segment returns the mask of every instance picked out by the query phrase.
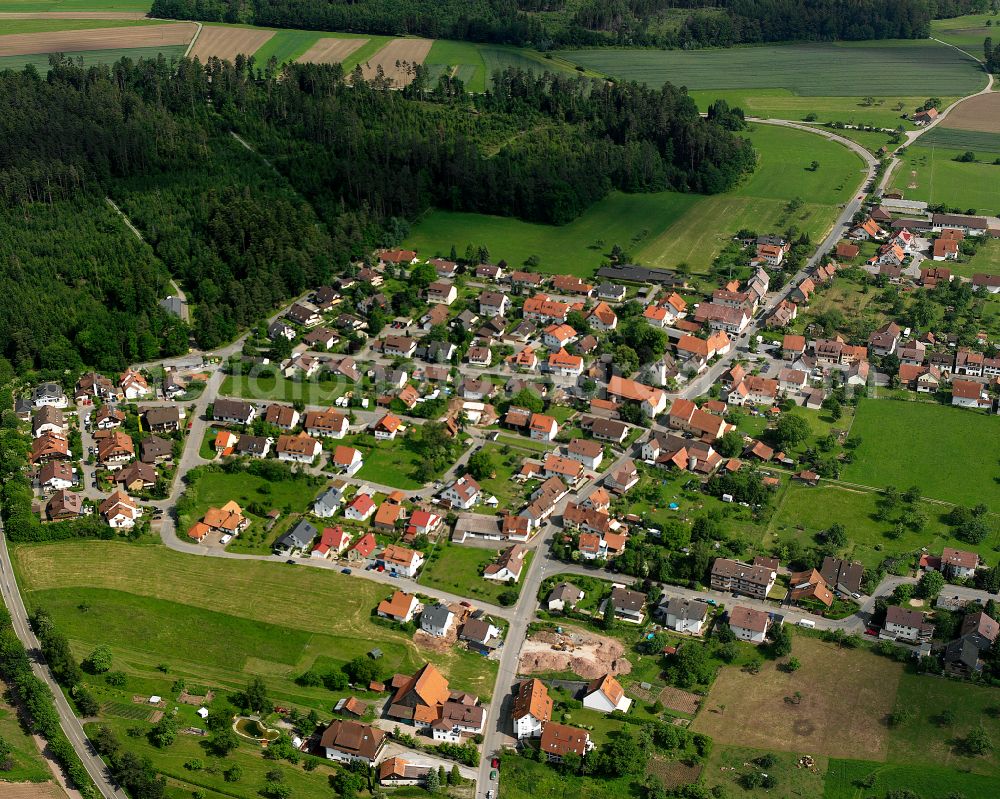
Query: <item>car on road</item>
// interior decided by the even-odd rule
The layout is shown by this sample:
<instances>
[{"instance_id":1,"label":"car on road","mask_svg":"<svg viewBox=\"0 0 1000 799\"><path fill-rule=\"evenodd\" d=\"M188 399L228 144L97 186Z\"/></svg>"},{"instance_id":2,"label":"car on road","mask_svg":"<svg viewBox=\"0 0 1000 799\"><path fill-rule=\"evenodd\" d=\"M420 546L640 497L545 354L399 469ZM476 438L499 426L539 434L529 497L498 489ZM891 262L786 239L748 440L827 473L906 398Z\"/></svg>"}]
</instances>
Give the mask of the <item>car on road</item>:
<instances>
[{"instance_id":1,"label":"car on road","mask_svg":"<svg viewBox=\"0 0 1000 799\"><path fill-rule=\"evenodd\" d=\"M494 799L494 791L492 790L488 790L486 794L486 799Z\"/></svg>"},{"instance_id":2,"label":"car on road","mask_svg":"<svg viewBox=\"0 0 1000 799\"><path fill-rule=\"evenodd\" d=\"M496 769L492 769L490 773L490 780L493 781L497 780L498 775L498 771Z\"/></svg>"},{"instance_id":3,"label":"car on road","mask_svg":"<svg viewBox=\"0 0 1000 799\"><path fill-rule=\"evenodd\" d=\"M344 574L348 575L352 574L352 572L351 568L346 567L341 569L341 573Z\"/></svg>"},{"instance_id":4,"label":"car on road","mask_svg":"<svg viewBox=\"0 0 1000 799\"><path fill-rule=\"evenodd\" d=\"M499 758L495 757L491 759L491 767L494 769L498 769L500 764Z\"/></svg>"}]
</instances>

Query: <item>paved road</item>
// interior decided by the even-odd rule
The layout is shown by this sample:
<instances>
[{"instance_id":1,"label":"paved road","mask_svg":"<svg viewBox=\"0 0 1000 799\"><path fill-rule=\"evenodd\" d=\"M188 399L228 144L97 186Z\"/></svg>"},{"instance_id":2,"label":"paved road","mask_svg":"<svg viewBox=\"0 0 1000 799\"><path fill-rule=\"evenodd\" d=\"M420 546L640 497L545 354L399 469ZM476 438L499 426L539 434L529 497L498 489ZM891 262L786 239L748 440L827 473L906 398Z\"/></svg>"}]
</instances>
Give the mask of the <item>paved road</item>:
<instances>
[{"instance_id":1,"label":"paved road","mask_svg":"<svg viewBox=\"0 0 1000 799\"><path fill-rule=\"evenodd\" d=\"M0 594L10 613L15 632L31 658L33 672L47 684L52 693L62 729L73 746L90 776L105 799L128 799L123 791L116 790L103 761L92 747L80 722L41 657L39 643L29 625L27 612L19 591L8 551L6 539L0 521Z\"/></svg>"}]
</instances>

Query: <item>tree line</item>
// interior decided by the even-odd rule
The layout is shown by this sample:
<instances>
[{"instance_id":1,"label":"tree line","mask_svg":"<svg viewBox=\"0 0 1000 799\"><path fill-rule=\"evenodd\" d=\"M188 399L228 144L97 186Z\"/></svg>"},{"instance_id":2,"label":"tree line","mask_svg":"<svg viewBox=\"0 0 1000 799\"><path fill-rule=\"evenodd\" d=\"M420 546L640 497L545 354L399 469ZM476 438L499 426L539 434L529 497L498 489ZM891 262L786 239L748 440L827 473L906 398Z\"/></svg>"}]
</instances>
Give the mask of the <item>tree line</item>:
<instances>
[{"instance_id":1,"label":"tree line","mask_svg":"<svg viewBox=\"0 0 1000 799\"><path fill-rule=\"evenodd\" d=\"M545 50L553 47L619 45L691 48L780 41L848 40L927 37L933 16L956 16L980 9L983 0L703 0L589 0L577 5L555 0L355 0L153 0L152 13L155 17L250 24L273 27L352 31L388 35L412 34L429 37L530 46ZM679 8L688 13L679 26L670 23Z\"/></svg>"},{"instance_id":2,"label":"tree line","mask_svg":"<svg viewBox=\"0 0 1000 799\"><path fill-rule=\"evenodd\" d=\"M555 223L568 222L611 190L717 192L732 187L755 163L752 149L723 118L704 120L687 94L669 85L659 90L508 70L497 77L496 89L471 98L457 81L445 79L432 86L422 66L405 92L391 91L385 80L365 82L358 71L347 77L338 64L258 68L251 59L169 62L161 58L85 68L69 59L56 60L46 80L33 69L0 72L0 106L7 124L0 134L0 207L6 208L0 234L0 352L21 371L34 368L56 374L86 365L108 370L185 351L189 333L203 350L217 347L291 297L324 282L377 247L396 245L408 222L433 206ZM192 330L156 306L174 276L195 306ZM141 230L146 243L137 240L104 202L110 196ZM251 152L230 134L238 131L258 152Z\"/></svg>"}]
</instances>

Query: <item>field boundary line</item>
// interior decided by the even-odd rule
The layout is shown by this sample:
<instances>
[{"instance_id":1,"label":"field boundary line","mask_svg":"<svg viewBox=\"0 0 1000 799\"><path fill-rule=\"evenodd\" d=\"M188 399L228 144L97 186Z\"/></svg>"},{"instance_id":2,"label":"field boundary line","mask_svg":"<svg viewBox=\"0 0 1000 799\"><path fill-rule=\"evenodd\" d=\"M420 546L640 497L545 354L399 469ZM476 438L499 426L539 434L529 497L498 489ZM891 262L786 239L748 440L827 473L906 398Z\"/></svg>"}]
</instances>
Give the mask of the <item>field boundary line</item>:
<instances>
[{"instance_id":1,"label":"field boundary line","mask_svg":"<svg viewBox=\"0 0 1000 799\"><path fill-rule=\"evenodd\" d=\"M200 35L202 31L204 26L201 22L196 22L197 28L194 35L191 40L186 50L183 57L188 58Z\"/></svg>"}]
</instances>

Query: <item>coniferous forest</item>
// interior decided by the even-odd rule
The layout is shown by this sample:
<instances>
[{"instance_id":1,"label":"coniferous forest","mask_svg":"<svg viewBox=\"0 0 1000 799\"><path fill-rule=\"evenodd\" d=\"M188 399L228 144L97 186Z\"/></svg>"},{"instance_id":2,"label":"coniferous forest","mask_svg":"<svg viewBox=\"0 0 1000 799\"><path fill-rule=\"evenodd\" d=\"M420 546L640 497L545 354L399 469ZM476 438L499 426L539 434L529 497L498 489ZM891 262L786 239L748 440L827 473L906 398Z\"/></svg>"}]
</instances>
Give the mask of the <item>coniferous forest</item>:
<instances>
[{"instance_id":1,"label":"coniferous forest","mask_svg":"<svg viewBox=\"0 0 1000 799\"><path fill-rule=\"evenodd\" d=\"M431 206L504 215L557 224L569 221L613 188L634 192L670 190L711 193L727 190L754 166L751 145L727 129L732 117L703 119L687 94L669 85L658 89L512 71L496 76L494 90L471 97L457 81L429 85L423 72L403 93L343 72L338 65L293 65L280 74L260 73L245 60L169 63L162 59L84 68L63 61L43 79L33 70L0 73L0 108L7 123L0 134L0 201L6 206L0 229L0 351L20 368L63 369L76 348L85 362L106 370L184 350L187 328L155 307L172 275L196 307L191 331L200 347L215 348L286 299L322 282L374 247L396 244L399 229ZM133 237L104 199L113 199L143 233L144 243Z\"/></svg>"},{"instance_id":2,"label":"coniferous forest","mask_svg":"<svg viewBox=\"0 0 1000 799\"><path fill-rule=\"evenodd\" d=\"M587 0L571 4L557 0L153 0L153 15L159 17L253 24L266 26L397 35L412 34L430 37L512 44L539 48L614 45L695 48L786 41L850 40L927 37L931 18L969 13L982 5L981 0L723 0Z\"/></svg>"}]
</instances>

